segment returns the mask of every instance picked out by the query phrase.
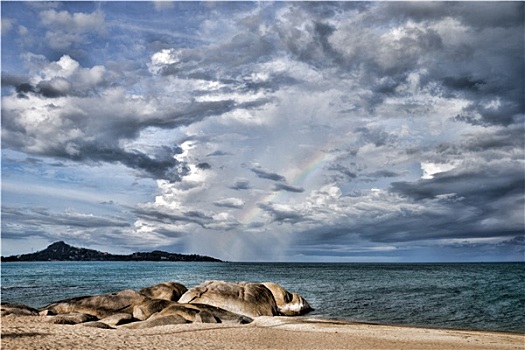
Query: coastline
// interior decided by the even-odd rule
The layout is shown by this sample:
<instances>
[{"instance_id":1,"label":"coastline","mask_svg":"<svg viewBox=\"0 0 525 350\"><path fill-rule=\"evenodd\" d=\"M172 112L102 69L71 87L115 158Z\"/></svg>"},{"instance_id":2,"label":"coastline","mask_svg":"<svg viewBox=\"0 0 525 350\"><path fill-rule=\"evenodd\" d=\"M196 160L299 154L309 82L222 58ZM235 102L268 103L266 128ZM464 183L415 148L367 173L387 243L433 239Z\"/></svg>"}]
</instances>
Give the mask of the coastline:
<instances>
[{"instance_id":1,"label":"coastline","mask_svg":"<svg viewBox=\"0 0 525 350\"><path fill-rule=\"evenodd\" d=\"M60 325L46 322L46 316L21 316L9 315L1 318L1 349L31 350L36 349L103 349L107 350L128 349L146 350L155 349L284 349L460 349L525 349L525 334L498 332L427 328L359 323L302 317L258 317L251 323L246 325L230 324L211 324L197 323L162 326L144 329L129 329L122 327L115 329L102 329L78 325Z\"/></svg>"},{"instance_id":2,"label":"coastline","mask_svg":"<svg viewBox=\"0 0 525 350\"><path fill-rule=\"evenodd\" d=\"M228 281L277 281L305 297L315 310L305 316L313 318L392 325L406 325L431 328L525 333L523 315L517 307L523 294L523 276L525 263L449 264L349 264L314 263L310 264L278 263L261 264L257 263L180 263L148 262L133 263L123 262L58 262L54 263L14 263L2 264L2 302L22 303L38 309L56 301L86 295L100 295L126 289L136 290L165 281L177 281L188 287L196 286L206 280L222 279ZM41 277L36 281L33 277L36 270ZM90 276L86 280L77 276Z\"/></svg>"}]
</instances>

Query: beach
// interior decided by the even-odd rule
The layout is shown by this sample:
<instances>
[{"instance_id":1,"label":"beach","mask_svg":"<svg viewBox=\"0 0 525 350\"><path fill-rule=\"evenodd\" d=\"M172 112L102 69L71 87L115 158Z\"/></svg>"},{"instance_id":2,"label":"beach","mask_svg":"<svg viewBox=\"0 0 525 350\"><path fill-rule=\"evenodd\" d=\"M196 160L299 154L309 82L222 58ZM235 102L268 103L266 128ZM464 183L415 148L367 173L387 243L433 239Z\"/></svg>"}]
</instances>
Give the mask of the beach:
<instances>
[{"instance_id":1,"label":"beach","mask_svg":"<svg viewBox=\"0 0 525 350\"><path fill-rule=\"evenodd\" d=\"M147 350L178 349L343 349L475 349L525 349L525 335L501 332L488 332L422 328L355 323L306 318L274 317L258 317L251 323L246 325L228 324L209 324L195 323L179 325L160 326L146 329L128 329L121 327L117 329L102 329L78 325L59 325L46 322L46 316L21 316L9 315L1 318L1 348L5 350L98 349L110 350L127 349Z\"/></svg>"}]
</instances>

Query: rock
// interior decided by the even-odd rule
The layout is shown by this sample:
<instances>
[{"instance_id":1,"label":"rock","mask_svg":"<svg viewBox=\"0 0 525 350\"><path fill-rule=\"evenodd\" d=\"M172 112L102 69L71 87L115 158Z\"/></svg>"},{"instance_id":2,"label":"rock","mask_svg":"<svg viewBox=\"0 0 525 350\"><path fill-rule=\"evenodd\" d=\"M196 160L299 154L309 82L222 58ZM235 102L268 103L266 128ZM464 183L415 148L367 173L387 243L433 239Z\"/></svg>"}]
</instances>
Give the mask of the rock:
<instances>
[{"instance_id":1,"label":"rock","mask_svg":"<svg viewBox=\"0 0 525 350\"><path fill-rule=\"evenodd\" d=\"M116 313L124 312L132 314L134 305L142 303L147 297L133 290L124 290L117 293L93 296L80 297L64 300L45 306L41 311L53 314L60 314L76 312L89 314L100 318L104 318Z\"/></svg>"},{"instance_id":2,"label":"rock","mask_svg":"<svg viewBox=\"0 0 525 350\"><path fill-rule=\"evenodd\" d=\"M197 323L219 323L218 321L212 313L208 311L201 311L195 315L195 319L194 322Z\"/></svg>"},{"instance_id":3,"label":"rock","mask_svg":"<svg viewBox=\"0 0 525 350\"><path fill-rule=\"evenodd\" d=\"M182 324L188 323L189 322L179 315L168 315L170 316L153 317L147 320L143 321L136 322L128 324L122 326L123 328L136 329L150 328L160 326Z\"/></svg>"},{"instance_id":4,"label":"rock","mask_svg":"<svg viewBox=\"0 0 525 350\"><path fill-rule=\"evenodd\" d=\"M93 322L88 322L79 324L79 326L91 327L95 328L106 329L115 329L115 328L105 323L98 321L91 321Z\"/></svg>"},{"instance_id":5,"label":"rock","mask_svg":"<svg viewBox=\"0 0 525 350\"><path fill-rule=\"evenodd\" d=\"M165 282L142 289L138 292L152 299L162 299L172 301L178 301L183 294L188 290L184 285L174 282Z\"/></svg>"},{"instance_id":6,"label":"rock","mask_svg":"<svg viewBox=\"0 0 525 350\"><path fill-rule=\"evenodd\" d=\"M296 316L301 315L313 310L306 300L301 296L295 293L291 293L289 292L281 286L277 284L269 282L266 282L262 284L267 287L271 292L274 298L277 305L277 308L280 314L286 316Z\"/></svg>"},{"instance_id":7,"label":"rock","mask_svg":"<svg viewBox=\"0 0 525 350\"><path fill-rule=\"evenodd\" d=\"M68 313L70 314L66 314L54 316L50 316L46 321L47 322L55 324L63 324L72 325L96 320L98 319L94 316L88 314L80 313Z\"/></svg>"},{"instance_id":8,"label":"rock","mask_svg":"<svg viewBox=\"0 0 525 350\"><path fill-rule=\"evenodd\" d=\"M188 304L172 303L156 314L152 314L150 318L167 316L170 315L178 315L190 322L213 323L226 323L245 324L249 323L253 320L246 316L241 315L213 306L202 304Z\"/></svg>"},{"instance_id":9,"label":"rock","mask_svg":"<svg viewBox=\"0 0 525 350\"><path fill-rule=\"evenodd\" d=\"M150 299L148 298L141 303L134 306L132 314L134 318L142 321L148 319L151 315L160 311L171 305L176 303L171 301L160 299Z\"/></svg>"},{"instance_id":10,"label":"rock","mask_svg":"<svg viewBox=\"0 0 525 350\"><path fill-rule=\"evenodd\" d=\"M194 303L205 304L218 307L231 312L251 317L266 316L273 316L278 314L277 306L273 296L269 289L262 284L245 282L235 283L220 281L207 281L202 284L189 290L179 299L179 303Z\"/></svg>"},{"instance_id":11,"label":"rock","mask_svg":"<svg viewBox=\"0 0 525 350\"><path fill-rule=\"evenodd\" d=\"M220 323L241 324L246 324L250 323L254 320L247 316L231 312L220 308L215 306L200 304L194 303L196 304L186 304L191 305L198 308L202 312L208 312L212 314Z\"/></svg>"},{"instance_id":12,"label":"rock","mask_svg":"<svg viewBox=\"0 0 525 350\"><path fill-rule=\"evenodd\" d=\"M115 326L131 322L133 321L133 316L127 313L118 313L107 317L100 320L100 322L110 326Z\"/></svg>"},{"instance_id":13,"label":"rock","mask_svg":"<svg viewBox=\"0 0 525 350\"><path fill-rule=\"evenodd\" d=\"M51 311L52 310L44 309L46 310L42 310L37 313L41 316L50 316L55 315L57 314Z\"/></svg>"},{"instance_id":14,"label":"rock","mask_svg":"<svg viewBox=\"0 0 525 350\"><path fill-rule=\"evenodd\" d=\"M194 322L197 314L201 311L199 308L190 304L184 304L174 303L164 308L156 315L162 317L172 315L177 315L182 317L190 322Z\"/></svg>"},{"instance_id":15,"label":"rock","mask_svg":"<svg viewBox=\"0 0 525 350\"><path fill-rule=\"evenodd\" d=\"M2 302L0 312L1 310L1 316L13 315L18 316L36 316L39 314L37 310L26 305L20 304L3 303Z\"/></svg>"}]
</instances>

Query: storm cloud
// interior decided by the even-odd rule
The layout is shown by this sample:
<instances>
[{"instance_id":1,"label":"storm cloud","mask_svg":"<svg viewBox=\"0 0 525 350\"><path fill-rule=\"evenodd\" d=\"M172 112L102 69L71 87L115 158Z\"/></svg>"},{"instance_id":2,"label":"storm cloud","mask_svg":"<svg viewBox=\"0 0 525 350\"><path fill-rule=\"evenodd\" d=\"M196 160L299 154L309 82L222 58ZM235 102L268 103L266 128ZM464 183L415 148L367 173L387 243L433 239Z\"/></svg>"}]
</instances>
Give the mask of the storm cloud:
<instances>
[{"instance_id":1,"label":"storm cloud","mask_svg":"<svg viewBox=\"0 0 525 350\"><path fill-rule=\"evenodd\" d=\"M330 2L220 3L176 2L40 3L6 2L2 7L2 244L6 253L19 253L20 241L36 240L41 246L56 239L111 249L176 248L186 252L212 255L226 260L305 261L438 261L521 260L524 253L524 91L524 2Z\"/></svg>"}]
</instances>

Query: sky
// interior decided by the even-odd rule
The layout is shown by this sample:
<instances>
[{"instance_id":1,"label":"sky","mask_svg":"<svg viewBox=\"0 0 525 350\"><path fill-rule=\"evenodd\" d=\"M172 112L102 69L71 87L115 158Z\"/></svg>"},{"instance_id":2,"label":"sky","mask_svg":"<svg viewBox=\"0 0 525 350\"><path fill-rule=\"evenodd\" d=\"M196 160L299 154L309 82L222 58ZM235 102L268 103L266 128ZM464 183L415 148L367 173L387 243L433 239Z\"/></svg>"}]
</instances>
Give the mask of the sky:
<instances>
[{"instance_id":1,"label":"sky","mask_svg":"<svg viewBox=\"0 0 525 350\"><path fill-rule=\"evenodd\" d=\"M523 261L525 252L524 195L524 110L524 2L16 2L2 1L1 10L2 256L38 251L55 241L115 253L158 250L209 255L228 261L380 262Z\"/></svg>"}]
</instances>

